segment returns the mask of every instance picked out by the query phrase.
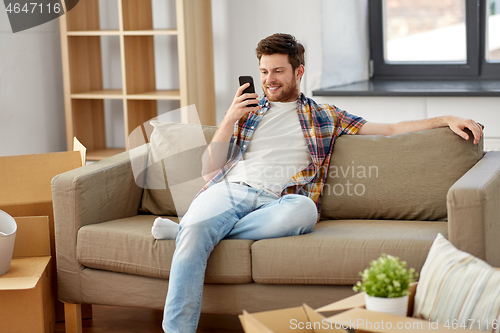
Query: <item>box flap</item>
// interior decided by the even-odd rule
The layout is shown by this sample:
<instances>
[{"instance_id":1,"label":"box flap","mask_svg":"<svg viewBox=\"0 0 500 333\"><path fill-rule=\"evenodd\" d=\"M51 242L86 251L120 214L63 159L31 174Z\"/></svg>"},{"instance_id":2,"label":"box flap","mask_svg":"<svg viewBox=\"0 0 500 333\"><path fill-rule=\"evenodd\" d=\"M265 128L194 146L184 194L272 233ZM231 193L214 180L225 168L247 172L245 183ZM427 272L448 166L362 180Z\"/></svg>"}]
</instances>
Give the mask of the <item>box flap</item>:
<instances>
[{"instance_id":1,"label":"box flap","mask_svg":"<svg viewBox=\"0 0 500 333\"><path fill-rule=\"evenodd\" d=\"M244 310L242 315L239 315L240 322L241 322L245 332L248 333L275 333L269 329L250 314Z\"/></svg>"},{"instance_id":2,"label":"box flap","mask_svg":"<svg viewBox=\"0 0 500 333\"><path fill-rule=\"evenodd\" d=\"M365 308L365 294L366 293L362 292L330 304L317 309L315 310L318 312L323 312L338 311L350 309L355 308Z\"/></svg>"},{"instance_id":3,"label":"box flap","mask_svg":"<svg viewBox=\"0 0 500 333\"><path fill-rule=\"evenodd\" d=\"M87 150L85 146L75 137L74 136L73 145L73 151L77 151L80 152L81 156L82 166L86 164L86 154Z\"/></svg>"},{"instance_id":4,"label":"box flap","mask_svg":"<svg viewBox=\"0 0 500 333\"><path fill-rule=\"evenodd\" d=\"M317 312L306 304L303 304L304 311L305 311L309 321L313 323L321 323L320 327L315 327L313 331L316 333L332 332L347 333L347 331L341 328L335 328L335 326L331 325L325 325L324 319L325 320L326 318L322 315Z\"/></svg>"},{"instance_id":5,"label":"box flap","mask_svg":"<svg viewBox=\"0 0 500 333\"><path fill-rule=\"evenodd\" d=\"M475 331L462 328L453 329L444 327L442 324L435 323L425 320L408 317L404 317L356 308L341 313L328 318L328 320L334 323L341 323L345 326L348 326L352 329L356 329L370 332L383 333L388 333L401 330L410 333L423 333L430 332L434 333L451 332L466 332L470 333Z\"/></svg>"},{"instance_id":6,"label":"box flap","mask_svg":"<svg viewBox=\"0 0 500 333\"><path fill-rule=\"evenodd\" d=\"M296 307L278 310L261 312L250 314L245 311L239 317L243 327L246 333L283 333L300 332L317 333L334 332L345 333L346 331L342 329L337 329L322 315L316 312L312 308L305 304L300 307Z\"/></svg>"},{"instance_id":7,"label":"box flap","mask_svg":"<svg viewBox=\"0 0 500 333\"><path fill-rule=\"evenodd\" d=\"M11 267L8 272L0 276L0 290L16 290L31 289L35 287L50 261L51 257L33 257L18 259L13 259L11 263Z\"/></svg>"},{"instance_id":8,"label":"box flap","mask_svg":"<svg viewBox=\"0 0 500 333\"><path fill-rule=\"evenodd\" d=\"M298 324L299 322L303 323L309 321L304 310L303 307L294 307L290 308L270 311L261 312L252 314L253 317L263 324L270 330L277 333L288 332L308 332L313 333L313 331L304 329L304 330L297 329L291 330L291 320L296 320Z\"/></svg>"},{"instance_id":9,"label":"box flap","mask_svg":"<svg viewBox=\"0 0 500 333\"><path fill-rule=\"evenodd\" d=\"M51 181L53 177L59 174L82 166L81 157L80 152L71 151L65 152L42 154L11 156L0 157L0 189L0 209L5 206L15 206L21 204L52 202L51 185ZM30 214L24 214L21 216L26 216ZM13 215L8 211L6 212Z\"/></svg>"},{"instance_id":10,"label":"box flap","mask_svg":"<svg viewBox=\"0 0 500 333\"><path fill-rule=\"evenodd\" d=\"M40 217L16 217L14 218L17 224L17 228L14 248L13 257L15 258L28 257L51 256L49 228L49 221L47 216L42 216Z\"/></svg>"}]
</instances>

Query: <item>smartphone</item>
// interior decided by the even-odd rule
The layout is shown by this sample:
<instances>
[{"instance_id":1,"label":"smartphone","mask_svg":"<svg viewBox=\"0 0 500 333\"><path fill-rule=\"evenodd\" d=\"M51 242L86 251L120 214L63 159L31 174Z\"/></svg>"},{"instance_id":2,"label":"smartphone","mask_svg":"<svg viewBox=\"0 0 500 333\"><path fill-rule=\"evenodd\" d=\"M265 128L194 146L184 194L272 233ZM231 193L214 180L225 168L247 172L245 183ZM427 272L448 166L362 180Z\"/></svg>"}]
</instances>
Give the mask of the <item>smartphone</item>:
<instances>
[{"instance_id":1,"label":"smartphone","mask_svg":"<svg viewBox=\"0 0 500 333\"><path fill-rule=\"evenodd\" d=\"M240 86L244 85L246 83L250 83L250 86L246 88L243 92L243 94L248 93L255 93L255 89L253 80L252 76L240 76L239 78L239 82ZM249 107L255 107L259 105L257 104L250 104L246 106Z\"/></svg>"}]
</instances>

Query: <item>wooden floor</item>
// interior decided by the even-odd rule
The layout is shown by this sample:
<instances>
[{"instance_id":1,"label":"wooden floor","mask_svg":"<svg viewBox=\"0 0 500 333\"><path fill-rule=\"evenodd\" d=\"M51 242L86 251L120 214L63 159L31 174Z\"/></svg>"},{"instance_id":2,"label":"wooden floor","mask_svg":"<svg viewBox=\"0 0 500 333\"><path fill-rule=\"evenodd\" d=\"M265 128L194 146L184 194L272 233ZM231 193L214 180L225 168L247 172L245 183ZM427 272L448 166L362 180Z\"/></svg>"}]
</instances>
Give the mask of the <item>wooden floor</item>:
<instances>
[{"instance_id":1,"label":"wooden floor","mask_svg":"<svg viewBox=\"0 0 500 333\"><path fill-rule=\"evenodd\" d=\"M93 315L92 319L83 320L83 333L134 333L138 332L143 333L163 333L161 326L163 311L137 308L92 305ZM229 316L202 314L197 333L242 333L244 332L237 316ZM64 323L56 323L56 333L60 333L65 332Z\"/></svg>"}]
</instances>

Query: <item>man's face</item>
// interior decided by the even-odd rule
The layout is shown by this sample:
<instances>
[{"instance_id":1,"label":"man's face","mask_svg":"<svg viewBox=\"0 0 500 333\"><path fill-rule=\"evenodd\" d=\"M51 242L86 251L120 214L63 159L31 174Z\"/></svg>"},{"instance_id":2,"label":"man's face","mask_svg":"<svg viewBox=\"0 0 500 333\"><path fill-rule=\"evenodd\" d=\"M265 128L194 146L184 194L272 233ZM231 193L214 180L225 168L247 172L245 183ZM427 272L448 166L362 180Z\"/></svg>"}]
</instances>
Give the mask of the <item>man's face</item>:
<instances>
[{"instance_id":1,"label":"man's face","mask_svg":"<svg viewBox=\"0 0 500 333\"><path fill-rule=\"evenodd\" d=\"M300 78L303 76L304 68L301 64L294 72L286 54L273 54L271 55L263 55L260 60L260 76L262 88L264 93L269 100L273 102L290 102L294 101L298 98L300 91Z\"/></svg>"}]
</instances>

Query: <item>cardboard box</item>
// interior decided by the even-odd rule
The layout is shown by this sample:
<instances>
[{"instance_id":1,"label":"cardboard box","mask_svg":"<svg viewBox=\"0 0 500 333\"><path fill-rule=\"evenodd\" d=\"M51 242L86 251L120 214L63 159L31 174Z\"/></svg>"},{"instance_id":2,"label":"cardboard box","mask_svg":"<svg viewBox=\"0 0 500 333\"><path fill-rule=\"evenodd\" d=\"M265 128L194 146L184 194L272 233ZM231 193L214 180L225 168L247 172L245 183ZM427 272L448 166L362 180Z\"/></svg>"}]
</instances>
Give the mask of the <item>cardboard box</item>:
<instances>
[{"instance_id":1,"label":"cardboard box","mask_svg":"<svg viewBox=\"0 0 500 333\"><path fill-rule=\"evenodd\" d=\"M43 154L10 156L0 157L0 205L0 209L14 217L33 216L49 216L49 222L51 247L53 256L55 255L55 244L53 218L51 183L52 178L59 174L82 166L82 161L80 152L74 151L63 152Z\"/></svg>"},{"instance_id":2,"label":"cardboard box","mask_svg":"<svg viewBox=\"0 0 500 333\"><path fill-rule=\"evenodd\" d=\"M85 147L81 146L77 151L60 152L54 153L0 157L0 209L15 217L40 216L48 216L49 223L50 246L52 259L50 265L51 273L53 277L52 282L53 298L56 303L56 318L58 322L64 320L64 308L62 303L57 300L57 286L55 258L55 244L54 223L52 202L51 181L53 177L59 174L82 166L85 160Z\"/></svg>"},{"instance_id":3,"label":"cardboard box","mask_svg":"<svg viewBox=\"0 0 500 333\"><path fill-rule=\"evenodd\" d=\"M461 328L455 329L445 327L441 324L411 317L404 317L366 310L365 305L364 293L360 293L315 310L304 304L302 307L249 314L245 312L240 316L240 320L246 333L273 333L306 332L316 333L321 332L345 332L349 329L358 332L390 333L401 331L412 333L423 333L430 332L434 333L453 332L478 332L478 331ZM409 316L413 315L413 306L417 283L413 283L410 287L410 291L408 311ZM327 312L339 312L343 312L327 317L320 314Z\"/></svg>"},{"instance_id":4,"label":"cardboard box","mask_svg":"<svg viewBox=\"0 0 500 333\"><path fill-rule=\"evenodd\" d=\"M19 332L42 333L52 333L55 329L55 320L54 301L51 282L51 265L49 227L48 217L27 217L15 218L18 227L17 231L13 257L9 271L0 277L0 331L12 333Z\"/></svg>"}]
</instances>

